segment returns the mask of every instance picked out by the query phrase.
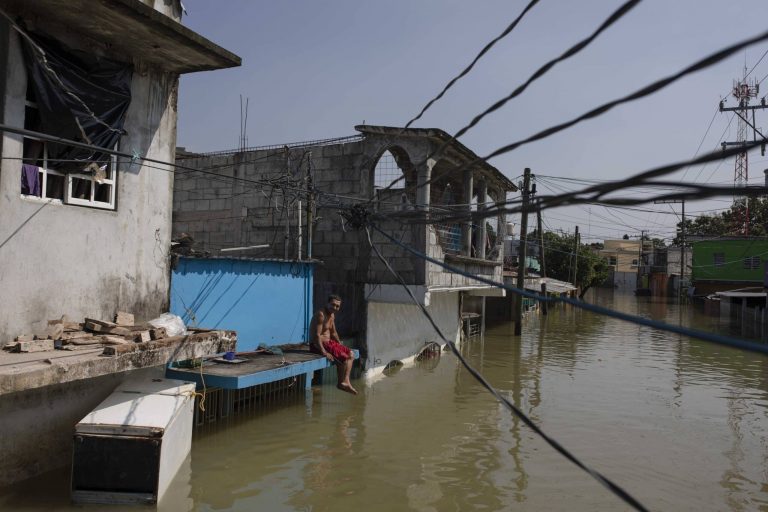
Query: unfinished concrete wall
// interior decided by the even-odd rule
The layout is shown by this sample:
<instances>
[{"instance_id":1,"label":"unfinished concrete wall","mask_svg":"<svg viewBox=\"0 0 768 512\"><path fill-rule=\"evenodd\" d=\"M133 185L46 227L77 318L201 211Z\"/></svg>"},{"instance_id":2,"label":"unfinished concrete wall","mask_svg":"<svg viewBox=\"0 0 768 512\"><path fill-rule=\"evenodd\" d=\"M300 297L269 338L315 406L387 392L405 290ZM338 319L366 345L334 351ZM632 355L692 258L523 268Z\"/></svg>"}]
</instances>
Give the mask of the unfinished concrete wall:
<instances>
[{"instance_id":1,"label":"unfinished concrete wall","mask_svg":"<svg viewBox=\"0 0 768 512\"><path fill-rule=\"evenodd\" d=\"M133 312L139 321L154 317L168 308L169 267L167 250L170 244L171 214L170 208L173 176L167 167L122 161L118 165L115 211L63 204L36 198L22 198L20 192L22 137L6 133L2 137L0 174L0 282L5 293L0 298L0 342L8 341L15 335L43 329L47 320L66 314L74 319L86 317L109 318L119 309ZM132 100L125 124L126 134L120 141L120 150L164 161L173 161L175 148L177 77L139 64L135 68L132 81ZM6 62L2 75L3 105L0 118L4 124L24 127L26 79L19 39L16 33L1 22L0 63Z\"/></svg>"},{"instance_id":2,"label":"unfinished concrete wall","mask_svg":"<svg viewBox=\"0 0 768 512\"><path fill-rule=\"evenodd\" d=\"M179 163L202 172L183 170L175 178L173 236L188 232L195 240L197 248L217 255L222 248L241 247L268 244L269 248L241 253L251 256L293 259L298 257L298 229L301 222L303 241L302 253L306 258L306 202L299 203L305 196L299 192L306 190L305 177L310 167L316 193L316 207L311 256L322 261L315 271L315 307L323 306L328 293L338 293L344 297L344 309L338 324L341 335L356 335L364 331L365 315L363 285L368 282L397 283L396 279L371 252L365 232L347 227L338 212L338 205L350 205L370 198L373 192L372 173L378 157L388 148L377 140L364 139L343 143L286 149L278 148L193 158L179 158ZM396 270L411 284L424 284L424 262L374 235L375 240ZM424 251L426 226L408 225L393 221L382 221L382 227L405 243ZM413 148L409 148L416 159L420 154Z\"/></svg>"}]
</instances>

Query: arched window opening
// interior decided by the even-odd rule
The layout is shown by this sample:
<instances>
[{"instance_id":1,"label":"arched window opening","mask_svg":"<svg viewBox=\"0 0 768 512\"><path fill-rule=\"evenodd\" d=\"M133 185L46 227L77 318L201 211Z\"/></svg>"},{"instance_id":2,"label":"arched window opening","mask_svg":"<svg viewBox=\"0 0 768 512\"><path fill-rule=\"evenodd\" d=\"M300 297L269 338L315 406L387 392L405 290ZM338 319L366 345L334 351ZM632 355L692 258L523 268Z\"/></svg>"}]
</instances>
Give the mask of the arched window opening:
<instances>
[{"instance_id":1,"label":"arched window opening","mask_svg":"<svg viewBox=\"0 0 768 512\"><path fill-rule=\"evenodd\" d=\"M403 211L413 209L415 201L415 191L413 187L415 180L415 176L409 160L402 150L395 148L395 153L389 150L384 151L374 168L373 185L373 191L379 211Z\"/></svg>"},{"instance_id":2,"label":"arched window opening","mask_svg":"<svg viewBox=\"0 0 768 512\"><path fill-rule=\"evenodd\" d=\"M389 187L391 189L401 189L405 188L405 182L404 173L398 164L393 154L388 150L382 154L378 161L374 171L374 189L384 189Z\"/></svg>"}]
</instances>

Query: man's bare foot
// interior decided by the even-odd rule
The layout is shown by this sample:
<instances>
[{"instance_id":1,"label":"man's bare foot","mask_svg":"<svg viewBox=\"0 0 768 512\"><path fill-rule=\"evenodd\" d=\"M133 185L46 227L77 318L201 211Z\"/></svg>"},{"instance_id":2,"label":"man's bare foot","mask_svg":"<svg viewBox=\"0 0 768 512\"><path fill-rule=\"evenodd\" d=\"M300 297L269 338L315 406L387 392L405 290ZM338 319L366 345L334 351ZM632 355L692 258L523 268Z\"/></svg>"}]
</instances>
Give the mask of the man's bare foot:
<instances>
[{"instance_id":1,"label":"man's bare foot","mask_svg":"<svg viewBox=\"0 0 768 512\"><path fill-rule=\"evenodd\" d=\"M358 393L351 385L352 384L339 383L341 384L337 384L337 388L341 390L349 393L355 395L359 394Z\"/></svg>"}]
</instances>

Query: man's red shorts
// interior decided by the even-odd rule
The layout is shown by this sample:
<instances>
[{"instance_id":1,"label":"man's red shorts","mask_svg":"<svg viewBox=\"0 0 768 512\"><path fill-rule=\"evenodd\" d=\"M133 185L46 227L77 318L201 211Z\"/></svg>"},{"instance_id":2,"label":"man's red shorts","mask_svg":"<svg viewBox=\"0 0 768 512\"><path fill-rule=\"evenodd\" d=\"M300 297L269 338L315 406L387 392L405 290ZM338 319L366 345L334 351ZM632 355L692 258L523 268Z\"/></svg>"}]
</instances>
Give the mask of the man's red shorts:
<instances>
[{"instance_id":1,"label":"man's red shorts","mask_svg":"<svg viewBox=\"0 0 768 512\"><path fill-rule=\"evenodd\" d=\"M323 343L325 350L333 356L337 361L345 361L353 356L351 351L352 350L335 340L332 339ZM313 344L310 344L310 350L314 353L321 354L320 350Z\"/></svg>"}]
</instances>

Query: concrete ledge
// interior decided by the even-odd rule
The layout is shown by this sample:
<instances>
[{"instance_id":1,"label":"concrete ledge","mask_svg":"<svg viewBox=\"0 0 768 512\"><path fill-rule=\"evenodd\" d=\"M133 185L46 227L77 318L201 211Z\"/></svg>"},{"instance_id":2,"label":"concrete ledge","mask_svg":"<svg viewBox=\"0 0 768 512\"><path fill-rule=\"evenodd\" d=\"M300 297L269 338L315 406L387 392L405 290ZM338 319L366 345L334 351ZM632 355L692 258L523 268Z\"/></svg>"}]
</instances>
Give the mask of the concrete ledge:
<instances>
[{"instance_id":1,"label":"concrete ledge","mask_svg":"<svg viewBox=\"0 0 768 512\"><path fill-rule=\"evenodd\" d=\"M234 350L237 338L234 331L209 331L189 335L166 338L150 342L126 346L121 353L113 355L103 355L104 347L78 352L50 351L31 354L0 354L0 396L17 392L138 369L165 365L173 361L190 359Z\"/></svg>"}]
</instances>

